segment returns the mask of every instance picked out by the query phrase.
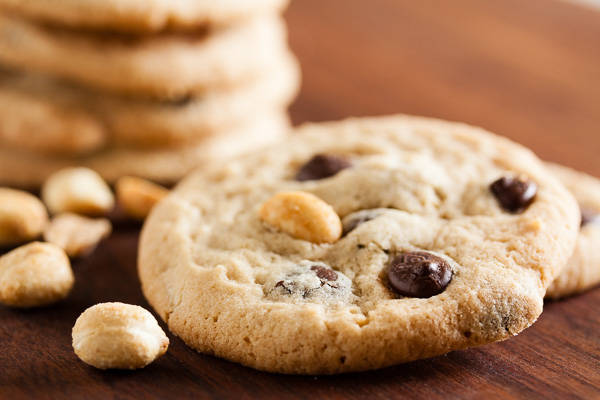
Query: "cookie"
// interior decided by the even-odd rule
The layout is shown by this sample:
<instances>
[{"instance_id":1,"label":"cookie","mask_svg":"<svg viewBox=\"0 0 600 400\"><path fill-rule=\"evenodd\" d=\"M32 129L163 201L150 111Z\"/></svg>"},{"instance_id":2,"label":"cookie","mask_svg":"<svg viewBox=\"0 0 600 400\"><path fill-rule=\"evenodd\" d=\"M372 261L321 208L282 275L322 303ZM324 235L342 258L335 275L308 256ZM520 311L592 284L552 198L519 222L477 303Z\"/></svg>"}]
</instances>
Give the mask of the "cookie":
<instances>
[{"instance_id":1,"label":"cookie","mask_svg":"<svg viewBox=\"0 0 600 400\"><path fill-rule=\"evenodd\" d=\"M239 0L129 0L125 2L121 0L62 0L49 2L45 0L0 0L0 9L10 12L58 25L76 28L97 29L124 32L148 33L166 30L192 30L205 25L215 25L232 24L265 13L277 11L282 12L290 0L255 0L251 1Z\"/></svg>"},{"instance_id":2,"label":"cookie","mask_svg":"<svg viewBox=\"0 0 600 400\"><path fill-rule=\"evenodd\" d=\"M531 325L541 313L546 288L573 251L579 223L579 210L573 197L530 151L508 140L466 125L404 115L302 126L283 144L232 161L207 164L180 183L176 189L153 209L141 232L138 268L144 295L174 334L199 351L266 371L299 374L327 374L375 369L509 338Z\"/></svg>"},{"instance_id":3,"label":"cookie","mask_svg":"<svg viewBox=\"0 0 600 400\"><path fill-rule=\"evenodd\" d=\"M247 152L283 139L289 128L289 121L285 113L281 111L265 115L259 115L245 125L236 128L205 139L201 142L179 148L146 150L141 150L112 147L86 157L54 157L18 152L0 146L0 186L31 188L39 188L49 175L60 169L73 166L82 166L94 169L106 180L111 183L123 175L131 175L149 179L153 181L167 184L174 183L199 164L213 160L223 160Z\"/></svg>"},{"instance_id":4,"label":"cookie","mask_svg":"<svg viewBox=\"0 0 600 400\"><path fill-rule=\"evenodd\" d=\"M107 137L105 130L100 121L84 111L58 105L48 99L37 98L16 88L10 88L2 85L3 77L0 71L0 127L0 149L20 149L25 151L52 154L84 155L101 149L106 145Z\"/></svg>"},{"instance_id":5,"label":"cookie","mask_svg":"<svg viewBox=\"0 0 600 400\"><path fill-rule=\"evenodd\" d=\"M211 89L234 86L254 78L281 58L284 53L286 36L284 23L279 16L268 14L230 27L195 33L166 33L146 36L132 35L113 35L104 33L78 32L42 25L9 15L0 14L0 62L9 68L50 75L99 90L132 95L150 96L162 99L179 98Z\"/></svg>"},{"instance_id":6,"label":"cookie","mask_svg":"<svg viewBox=\"0 0 600 400\"><path fill-rule=\"evenodd\" d=\"M558 299L574 295L594 287L600 283L600 180L587 174L573 170L567 167L547 162L547 167L556 175L571 192L580 205L581 211L581 225L574 254L548 289L546 294L546 298Z\"/></svg>"},{"instance_id":7,"label":"cookie","mask_svg":"<svg viewBox=\"0 0 600 400\"><path fill-rule=\"evenodd\" d=\"M0 75L0 92L8 96L14 92L22 100L13 106L11 113L4 109L0 109L0 119L9 126L19 125L15 121L21 121L30 114L29 101L35 105L42 103L60 111L54 115L48 114L49 125L69 124L71 115L84 116L97 127L101 127L107 143L121 146L153 148L162 147L172 147L196 143L209 136L219 135L221 131L233 128L258 115L286 108L295 96L299 86L299 69L296 61L289 52L257 79L239 87L208 92L200 96L170 101L156 101L97 94L77 87L37 76L6 73ZM31 147L26 141L13 140L9 143L17 149ZM28 127L34 127L36 131L43 131L46 122L40 118L41 126L35 125L38 120L29 121ZM3 138L15 134L6 133L0 126L0 143L8 143ZM39 147L46 146L38 142Z\"/></svg>"}]
</instances>

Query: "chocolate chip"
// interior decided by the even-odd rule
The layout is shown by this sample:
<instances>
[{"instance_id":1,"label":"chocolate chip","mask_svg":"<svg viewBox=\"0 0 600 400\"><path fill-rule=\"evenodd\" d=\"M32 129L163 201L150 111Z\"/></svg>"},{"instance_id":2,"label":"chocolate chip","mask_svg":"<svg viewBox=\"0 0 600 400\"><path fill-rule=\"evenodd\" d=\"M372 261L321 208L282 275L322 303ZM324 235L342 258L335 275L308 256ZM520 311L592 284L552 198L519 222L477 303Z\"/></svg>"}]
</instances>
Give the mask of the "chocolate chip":
<instances>
[{"instance_id":1,"label":"chocolate chip","mask_svg":"<svg viewBox=\"0 0 600 400\"><path fill-rule=\"evenodd\" d=\"M333 270L322 266L316 265L309 268L313 271L315 271L316 275L322 280L331 281L335 281L339 278L338 277L337 273Z\"/></svg>"},{"instance_id":2,"label":"chocolate chip","mask_svg":"<svg viewBox=\"0 0 600 400\"><path fill-rule=\"evenodd\" d=\"M375 218L378 215L374 214L368 214L362 213L364 214L357 215L356 218L351 218L347 220L344 220L343 229L343 236L345 236L360 225Z\"/></svg>"},{"instance_id":3,"label":"chocolate chip","mask_svg":"<svg viewBox=\"0 0 600 400\"><path fill-rule=\"evenodd\" d=\"M316 154L313 158L300 168L296 175L296 180L300 181L315 180L322 179L333 176L342 170L351 167L352 165L349 161L338 156L327 154Z\"/></svg>"},{"instance_id":4,"label":"chocolate chip","mask_svg":"<svg viewBox=\"0 0 600 400\"><path fill-rule=\"evenodd\" d=\"M581 226L587 225L590 224L596 224L600 225L600 216L595 212L589 209L590 208L581 207Z\"/></svg>"},{"instance_id":5,"label":"chocolate chip","mask_svg":"<svg viewBox=\"0 0 600 400\"><path fill-rule=\"evenodd\" d=\"M451 268L447 262L441 258L426 252L412 252L401 254L393 260L388 271L388 278L390 286L394 291L403 296L423 298L427 298L443 292L452 279L453 274Z\"/></svg>"},{"instance_id":6,"label":"chocolate chip","mask_svg":"<svg viewBox=\"0 0 600 400\"><path fill-rule=\"evenodd\" d=\"M362 224L378 217L384 212L382 209L367 209L351 213L345 216L342 221L343 227L343 236L348 234Z\"/></svg>"},{"instance_id":7,"label":"chocolate chip","mask_svg":"<svg viewBox=\"0 0 600 400\"><path fill-rule=\"evenodd\" d=\"M537 191L537 184L530 180L525 180L520 178L506 177L502 177L491 184L490 189L503 208L512 212L522 212L532 203L535 198Z\"/></svg>"},{"instance_id":8,"label":"chocolate chip","mask_svg":"<svg viewBox=\"0 0 600 400\"><path fill-rule=\"evenodd\" d=\"M168 104L173 107L181 107L189 105L192 101L193 99L191 95L188 95L175 99L169 101Z\"/></svg>"}]
</instances>

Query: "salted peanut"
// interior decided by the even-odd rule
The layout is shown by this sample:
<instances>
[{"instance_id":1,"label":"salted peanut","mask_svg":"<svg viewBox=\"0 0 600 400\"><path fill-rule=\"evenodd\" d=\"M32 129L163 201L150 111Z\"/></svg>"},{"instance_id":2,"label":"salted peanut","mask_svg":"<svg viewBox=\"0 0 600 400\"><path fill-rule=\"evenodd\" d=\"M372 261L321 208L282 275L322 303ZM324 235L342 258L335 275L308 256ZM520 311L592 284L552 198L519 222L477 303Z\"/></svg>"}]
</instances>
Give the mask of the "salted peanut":
<instances>
[{"instance_id":1,"label":"salted peanut","mask_svg":"<svg viewBox=\"0 0 600 400\"><path fill-rule=\"evenodd\" d=\"M118 179L115 186L117 201L128 216L141 220L144 220L155 204L168 194L169 190L161 186L147 180L141 178L125 176Z\"/></svg>"},{"instance_id":2,"label":"salted peanut","mask_svg":"<svg viewBox=\"0 0 600 400\"><path fill-rule=\"evenodd\" d=\"M77 320L72 330L73 348L78 357L86 363L100 369L135 369L144 367L166 352L169 344L169 340L152 315L142 307L115 302L97 304L84 311Z\"/></svg>"},{"instance_id":3,"label":"salted peanut","mask_svg":"<svg viewBox=\"0 0 600 400\"><path fill-rule=\"evenodd\" d=\"M48 222L48 215L44 204L36 197L26 192L8 188L0 188L0 246L4 246L18 244L33 240L41 235L44 228Z\"/></svg>"},{"instance_id":4,"label":"salted peanut","mask_svg":"<svg viewBox=\"0 0 600 400\"><path fill-rule=\"evenodd\" d=\"M74 278L68 257L62 249L50 243L33 242L16 249L0 257L0 302L10 306L23 307L37 307L52 304L67 297L74 285Z\"/></svg>"},{"instance_id":5,"label":"salted peanut","mask_svg":"<svg viewBox=\"0 0 600 400\"><path fill-rule=\"evenodd\" d=\"M44 239L48 242L54 244L63 249L70 258L75 258L89 255L97 246L99 242L110 235L112 228L110 221L104 218L94 219L71 213L63 213L54 217L44 232Z\"/></svg>"},{"instance_id":6,"label":"salted peanut","mask_svg":"<svg viewBox=\"0 0 600 400\"><path fill-rule=\"evenodd\" d=\"M81 167L64 168L56 172L49 177L42 186L41 195L42 199L52 214L56 214L64 212L71 212L84 215L93 216L97 216L104 215L114 207L114 197L107 183L94 171L90 169Z\"/></svg>"},{"instance_id":7,"label":"salted peanut","mask_svg":"<svg viewBox=\"0 0 600 400\"><path fill-rule=\"evenodd\" d=\"M259 214L261 219L287 233L295 238L309 241L315 243L332 243L337 241L342 233L342 223L334 209L321 199L307 192L296 191L280 193L271 198L260 207Z\"/></svg>"}]
</instances>

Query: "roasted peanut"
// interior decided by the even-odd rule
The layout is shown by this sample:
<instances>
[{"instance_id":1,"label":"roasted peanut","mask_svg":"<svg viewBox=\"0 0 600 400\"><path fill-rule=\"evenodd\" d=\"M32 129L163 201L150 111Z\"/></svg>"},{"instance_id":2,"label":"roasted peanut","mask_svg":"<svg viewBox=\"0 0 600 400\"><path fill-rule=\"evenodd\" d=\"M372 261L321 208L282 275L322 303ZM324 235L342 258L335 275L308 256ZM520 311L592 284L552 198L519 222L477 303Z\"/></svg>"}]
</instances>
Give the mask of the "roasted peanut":
<instances>
[{"instance_id":1,"label":"roasted peanut","mask_svg":"<svg viewBox=\"0 0 600 400\"><path fill-rule=\"evenodd\" d=\"M48 215L45 206L38 198L26 192L18 190L6 188L0 188L0 246L4 246L18 244L33 240L39 236L48 222Z\"/></svg>"},{"instance_id":2,"label":"roasted peanut","mask_svg":"<svg viewBox=\"0 0 600 400\"><path fill-rule=\"evenodd\" d=\"M144 220L155 204L168 194L169 190L159 185L144 179L135 177L125 176L118 179L115 186L117 201L128 216L141 220Z\"/></svg>"},{"instance_id":3,"label":"roasted peanut","mask_svg":"<svg viewBox=\"0 0 600 400\"><path fill-rule=\"evenodd\" d=\"M342 225L339 217L333 208L319 198L307 192L296 191L280 193L271 198L260 207L259 214L261 219L287 233L295 238L309 241L315 243L333 243L340 238L342 231Z\"/></svg>"},{"instance_id":4,"label":"roasted peanut","mask_svg":"<svg viewBox=\"0 0 600 400\"><path fill-rule=\"evenodd\" d=\"M36 307L50 304L63 299L69 294L74 282L74 276L67 256L63 250L54 245L48 243L34 242L18 248L0 257L0 302L11 306L22 307Z\"/></svg>"},{"instance_id":5,"label":"roasted peanut","mask_svg":"<svg viewBox=\"0 0 600 400\"><path fill-rule=\"evenodd\" d=\"M52 214L57 214L63 212L71 212L84 215L93 216L97 216L104 215L114 207L114 197L107 183L94 171L90 169L81 167L73 167L60 170L51 175L42 186L41 195L44 202Z\"/></svg>"},{"instance_id":6,"label":"roasted peanut","mask_svg":"<svg viewBox=\"0 0 600 400\"><path fill-rule=\"evenodd\" d=\"M109 220L104 218L96 219L89 218L70 213L63 213L54 217L44 232L44 239L48 242L56 245L64 250L69 257L74 258L84 256L90 254L96 247L100 241L108 236L113 228Z\"/></svg>"},{"instance_id":7,"label":"roasted peanut","mask_svg":"<svg viewBox=\"0 0 600 400\"><path fill-rule=\"evenodd\" d=\"M135 369L144 367L166 352L169 344L169 340L152 315L142 307L121 303L102 303L91 307L84 311L77 320L72 330L73 348L78 357L86 363L100 369Z\"/></svg>"}]
</instances>

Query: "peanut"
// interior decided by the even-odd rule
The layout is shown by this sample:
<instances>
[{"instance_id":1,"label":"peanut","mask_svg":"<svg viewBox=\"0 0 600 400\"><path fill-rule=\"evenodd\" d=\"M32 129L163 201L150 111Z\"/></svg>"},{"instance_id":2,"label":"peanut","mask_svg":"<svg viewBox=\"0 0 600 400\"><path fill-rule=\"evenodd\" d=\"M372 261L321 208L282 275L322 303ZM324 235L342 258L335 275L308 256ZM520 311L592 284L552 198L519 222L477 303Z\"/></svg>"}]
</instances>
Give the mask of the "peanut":
<instances>
[{"instance_id":1,"label":"peanut","mask_svg":"<svg viewBox=\"0 0 600 400\"><path fill-rule=\"evenodd\" d=\"M74 283L74 278L68 258L62 249L48 243L33 242L18 248L0 257L0 302L11 306L22 307L34 307L47 305L66 298Z\"/></svg>"},{"instance_id":2,"label":"peanut","mask_svg":"<svg viewBox=\"0 0 600 400\"><path fill-rule=\"evenodd\" d=\"M128 216L141 220L145 219L155 204L168 194L169 190L159 185L144 179L135 177L125 176L118 179L115 186L117 199L118 203L123 209Z\"/></svg>"},{"instance_id":3,"label":"peanut","mask_svg":"<svg viewBox=\"0 0 600 400\"><path fill-rule=\"evenodd\" d=\"M51 223L44 232L44 239L48 242L56 245L64 250L69 257L74 258L81 257L90 254L96 247L100 241L110 235L112 228L110 221L104 218L96 219L89 218L70 213L63 213L54 217Z\"/></svg>"},{"instance_id":4,"label":"peanut","mask_svg":"<svg viewBox=\"0 0 600 400\"><path fill-rule=\"evenodd\" d=\"M280 193L272 197L261 206L259 213L261 219L295 238L309 241L318 244L335 242L341 237L342 231L341 221L334 209L321 199L307 192L296 191Z\"/></svg>"},{"instance_id":5,"label":"peanut","mask_svg":"<svg viewBox=\"0 0 600 400\"><path fill-rule=\"evenodd\" d=\"M48 215L45 207L41 201L36 197L26 192L18 190L6 188L0 188L0 246L4 246L18 244L33 240L39 236L48 222Z\"/></svg>"},{"instance_id":6,"label":"peanut","mask_svg":"<svg viewBox=\"0 0 600 400\"><path fill-rule=\"evenodd\" d=\"M169 340L152 315L142 307L121 303L102 303L89 308L82 313L77 320L72 330L73 348L78 357L86 363L100 369L135 369L144 367L166 352L169 344Z\"/></svg>"},{"instance_id":7,"label":"peanut","mask_svg":"<svg viewBox=\"0 0 600 400\"><path fill-rule=\"evenodd\" d=\"M114 207L114 197L107 183L94 171L90 169L81 167L73 167L60 170L51 175L42 186L41 195L44 202L52 214L56 214L64 212L71 212L84 215L93 216L97 216L104 215Z\"/></svg>"}]
</instances>

